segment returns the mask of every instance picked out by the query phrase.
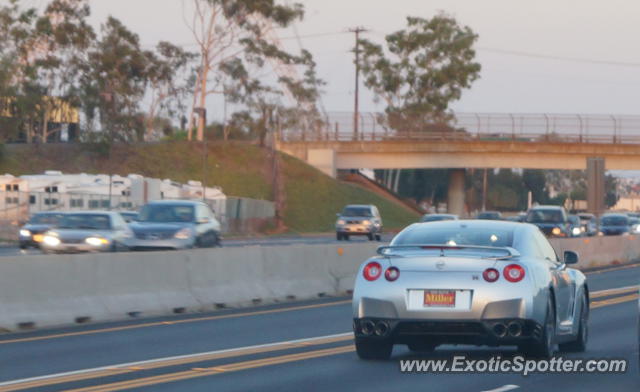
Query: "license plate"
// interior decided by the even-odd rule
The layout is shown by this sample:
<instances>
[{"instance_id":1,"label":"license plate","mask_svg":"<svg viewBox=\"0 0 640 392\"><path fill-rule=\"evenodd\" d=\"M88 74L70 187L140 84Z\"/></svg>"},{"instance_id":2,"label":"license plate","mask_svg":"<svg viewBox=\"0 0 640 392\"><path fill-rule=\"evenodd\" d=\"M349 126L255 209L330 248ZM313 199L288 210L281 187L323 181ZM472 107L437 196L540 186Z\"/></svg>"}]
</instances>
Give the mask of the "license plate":
<instances>
[{"instance_id":1,"label":"license plate","mask_svg":"<svg viewBox=\"0 0 640 392\"><path fill-rule=\"evenodd\" d=\"M455 307L456 301L456 290L424 290L424 305L428 307Z\"/></svg>"},{"instance_id":2,"label":"license plate","mask_svg":"<svg viewBox=\"0 0 640 392\"><path fill-rule=\"evenodd\" d=\"M33 235L33 241L39 243L43 241L43 239L44 235L40 234L37 234Z\"/></svg>"}]
</instances>

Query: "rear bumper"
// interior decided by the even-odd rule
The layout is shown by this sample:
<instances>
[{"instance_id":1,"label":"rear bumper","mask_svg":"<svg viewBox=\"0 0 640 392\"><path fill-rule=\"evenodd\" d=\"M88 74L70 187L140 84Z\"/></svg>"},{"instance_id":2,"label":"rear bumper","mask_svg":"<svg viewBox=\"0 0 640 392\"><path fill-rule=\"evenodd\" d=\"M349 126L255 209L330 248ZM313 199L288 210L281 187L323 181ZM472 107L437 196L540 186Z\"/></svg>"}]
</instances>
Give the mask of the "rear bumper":
<instances>
[{"instance_id":1,"label":"rear bumper","mask_svg":"<svg viewBox=\"0 0 640 392\"><path fill-rule=\"evenodd\" d=\"M380 339L389 340L396 344L428 343L436 345L447 344L464 344L497 346L502 345L516 345L539 340L543 332L542 325L533 320L517 318L512 318L485 320L421 320L399 319L363 318L356 318L353 322L354 335L359 338Z\"/></svg>"}]
</instances>

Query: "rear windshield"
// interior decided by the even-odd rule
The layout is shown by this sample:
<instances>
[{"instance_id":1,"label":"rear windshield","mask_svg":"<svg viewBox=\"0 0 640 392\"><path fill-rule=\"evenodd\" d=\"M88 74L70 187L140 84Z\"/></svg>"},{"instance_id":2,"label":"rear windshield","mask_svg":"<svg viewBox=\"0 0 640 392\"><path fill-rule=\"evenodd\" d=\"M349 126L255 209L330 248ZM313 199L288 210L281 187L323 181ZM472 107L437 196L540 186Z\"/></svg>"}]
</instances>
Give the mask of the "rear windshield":
<instances>
[{"instance_id":1,"label":"rear windshield","mask_svg":"<svg viewBox=\"0 0 640 392\"><path fill-rule=\"evenodd\" d=\"M569 216L568 219L570 223L575 224L579 224L580 222L580 218L576 216Z\"/></svg>"},{"instance_id":2,"label":"rear windshield","mask_svg":"<svg viewBox=\"0 0 640 392\"><path fill-rule=\"evenodd\" d=\"M446 228L441 227L436 229L427 227L431 225L423 225L406 229L393 239L392 245L468 245L502 247L512 247L513 243L513 229L507 229L491 227L467 226L462 226Z\"/></svg>"},{"instance_id":3,"label":"rear windshield","mask_svg":"<svg viewBox=\"0 0 640 392\"><path fill-rule=\"evenodd\" d=\"M110 217L105 214L68 214L63 217L57 228L66 229L104 230L108 230L111 228Z\"/></svg>"},{"instance_id":4,"label":"rear windshield","mask_svg":"<svg viewBox=\"0 0 640 392\"><path fill-rule=\"evenodd\" d=\"M370 208L366 207L345 207L342 213L342 216L353 217L370 217L372 216Z\"/></svg>"},{"instance_id":5,"label":"rear windshield","mask_svg":"<svg viewBox=\"0 0 640 392\"><path fill-rule=\"evenodd\" d=\"M531 223L558 223L563 222L563 215L561 210L553 209L537 209L529 212L526 219L526 222Z\"/></svg>"},{"instance_id":6,"label":"rear windshield","mask_svg":"<svg viewBox=\"0 0 640 392\"><path fill-rule=\"evenodd\" d=\"M607 217L603 217L602 219L602 223L603 225L614 226L621 226L628 225L628 220L626 217L616 216L609 216Z\"/></svg>"}]
</instances>

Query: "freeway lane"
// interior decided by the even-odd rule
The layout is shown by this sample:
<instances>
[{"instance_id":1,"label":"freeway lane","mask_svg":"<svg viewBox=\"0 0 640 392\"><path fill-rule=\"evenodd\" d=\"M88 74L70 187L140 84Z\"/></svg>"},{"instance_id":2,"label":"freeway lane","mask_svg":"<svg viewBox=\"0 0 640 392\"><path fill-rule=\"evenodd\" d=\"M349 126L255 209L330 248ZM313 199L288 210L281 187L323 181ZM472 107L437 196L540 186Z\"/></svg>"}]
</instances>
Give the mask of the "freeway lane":
<instances>
[{"instance_id":1,"label":"freeway lane","mask_svg":"<svg viewBox=\"0 0 640 392\"><path fill-rule=\"evenodd\" d=\"M198 353L338 334L350 331L350 304L343 299L328 299L306 303L299 303L245 310L228 310L205 315L182 316L160 319L87 326L62 330L0 336L0 380L5 381L117 364ZM394 360L378 363L365 362L357 360L348 339L330 343L284 348L280 351L249 355L245 353L226 359L201 359L160 369L146 370L141 366L106 379L82 381L58 385L38 390L57 390L133 380L162 376L166 381L176 378L175 373L184 372L190 377L183 381L146 385L147 390L211 390L213 385L218 390L264 389L268 390L349 389L360 386L368 390L395 389L399 386L422 388L428 383L430 390L468 390L471 384L477 390L489 390L507 384L541 386L550 379L570 385L572 376L566 375L520 377L515 375L403 375L398 372L398 358L406 358L409 352L403 347L396 347ZM579 357L609 356L631 358L633 369L637 368L636 322L637 306L632 297L621 303L604 303L611 297L598 297L602 304L592 312L592 340L588 353ZM640 280L640 268L633 266L589 274L593 291L624 287L627 278L637 284ZM612 384L615 390L639 390L636 372L626 375L580 376L579 380L606 380L605 384L589 381L579 385L602 388ZM456 352L466 352L467 348L446 347L435 354L440 358L449 358ZM495 351L470 347L475 356L485 356ZM629 297L632 288L616 294L616 298ZM210 367L216 367L215 374L206 373ZM125 390L133 388L134 384L124 384ZM513 350L504 349L502 354L509 355Z\"/></svg>"},{"instance_id":2,"label":"freeway lane","mask_svg":"<svg viewBox=\"0 0 640 392\"><path fill-rule=\"evenodd\" d=\"M480 392L493 390L508 385L516 385L523 391L561 390L568 392L601 391L640 391L640 378L637 359L637 328L635 322L638 304L630 302L594 310L592 322L592 340L588 352L580 355L566 355L577 358L598 357L626 358L630 360L631 370L625 375L606 375L536 374L526 377L510 374L400 374L398 360L413 358L427 359L438 358L445 359L469 353L475 359L485 358L497 352L493 350L471 348L467 350L449 346L433 353L413 357L405 348L395 349L394 356L390 361L378 362L365 362L358 360L353 352L289 363L264 366L244 371L228 372L168 383L149 385L139 391L208 391L212 390L237 391L259 390L264 391L303 390L352 390L375 391L403 390ZM499 351L504 358L514 354L512 350L505 349ZM621 326L611 329L612 324Z\"/></svg>"}]
</instances>

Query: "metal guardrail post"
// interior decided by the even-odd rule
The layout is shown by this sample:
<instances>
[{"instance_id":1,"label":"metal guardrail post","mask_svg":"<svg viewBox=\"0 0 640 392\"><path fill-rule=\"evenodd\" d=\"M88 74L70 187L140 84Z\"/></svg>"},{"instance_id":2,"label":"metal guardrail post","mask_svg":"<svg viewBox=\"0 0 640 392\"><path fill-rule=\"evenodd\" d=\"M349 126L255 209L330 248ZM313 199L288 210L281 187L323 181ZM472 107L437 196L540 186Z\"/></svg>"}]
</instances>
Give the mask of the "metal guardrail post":
<instances>
[{"instance_id":1,"label":"metal guardrail post","mask_svg":"<svg viewBox=\"0 0 640 392\"><path fill-rule=\"evenodd\" d=\"M544 115L545 119L545 123L546 127L545 132L545 140L548 141L549 139L549 118L547 114L545 113Z\"/></svg>"},{"instance_id":2,"label":"metal guardrail post","mask_svg":"<svg viewBox=\"0 0 640 392\"><path fill-rule=\"evenodd\" d=\"M511 117L512 127L512 140L514 140L516 139L515 134L515 121L514 117L512 113L509 113L510 119Z\"/></svg>"},{"instance_id":3,"label":"metal guardrail post","mask_svg":"<svg viewBox=\"0 0 640 392\"><path fill-rule=\"evenodd\" d=\"M582 118L580 114L577 114L577 116L579 123L579 142L582 143L583 141L583 125Z\"/></svg>"}]
</instances>

